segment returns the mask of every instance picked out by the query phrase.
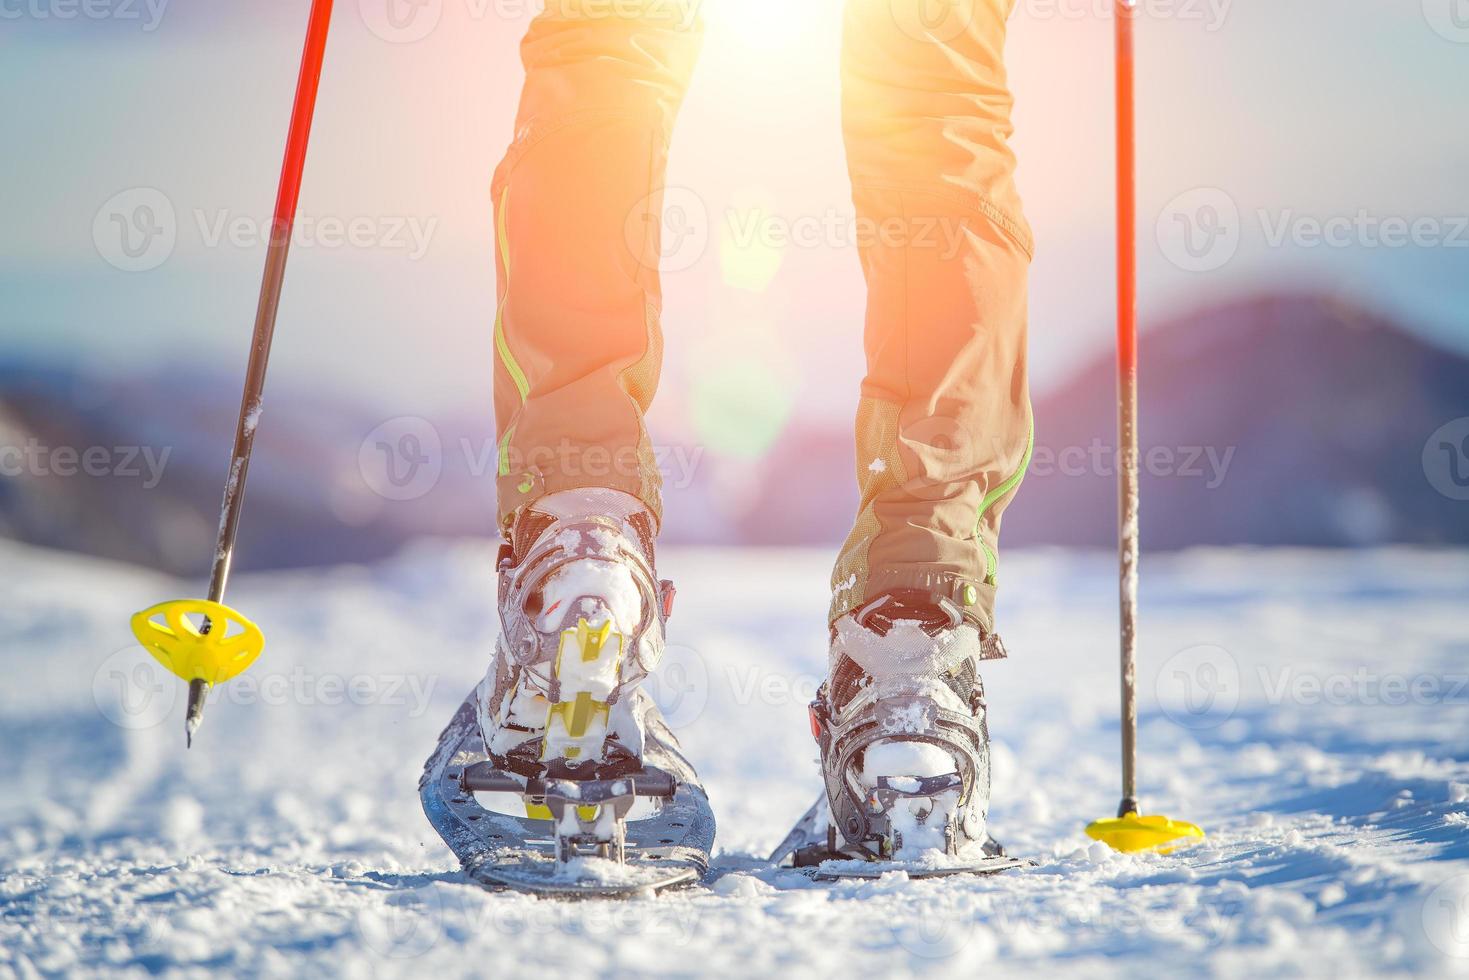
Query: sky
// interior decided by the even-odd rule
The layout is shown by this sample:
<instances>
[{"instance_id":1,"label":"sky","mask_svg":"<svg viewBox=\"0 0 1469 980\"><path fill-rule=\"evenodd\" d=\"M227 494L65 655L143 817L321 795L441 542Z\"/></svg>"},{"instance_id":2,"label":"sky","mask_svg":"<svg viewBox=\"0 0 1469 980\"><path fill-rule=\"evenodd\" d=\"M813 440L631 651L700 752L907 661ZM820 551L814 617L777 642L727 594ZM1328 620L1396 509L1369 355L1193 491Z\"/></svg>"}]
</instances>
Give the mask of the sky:
<instances>
[{"instance_id":1,"label":"sky","mask_svg":"<svg viewBox=\"0 0 1469 980\"><path fill-rule=\"evenodd\" d=\"M1469 350L1469 133L1462 100L1469 87L1469 12L1459 0L1144 0L1138 41L1141 316L1145 324L1266 289L1330 290L1384 309L1436 341ZM70 360L111 373L153 363L200 362L242 372L264 253L260 230L271 208L308 5L305 0L228 4L218 0L0 0L0 207L0 340L7 352ZM301 234L292 253L272 366L273 378L342 390L391 414L489 406L494 296L489 180L510 134L521 74L516 47L533 10L526 0L338 0L301 202ZM851 214L838 115L839 0L707 0L707 42L675 136L668 180L710 216L704 248L665 273L666 371L656 415L673 425L739 412L756 390L764 407L727 435L755 454L795 421L833 423L851 416L860 377L863 292L855 251L840 235L815 247L741 248L727 233L732 221L758 211L792 222ZM1042 390L1112 343L1111 20L1099 0L1018 0L1008 47L1021 190L1038 245L1030 283L1034 382ZM170 230L139 256L122 249L119 219Z\"/></svg>"}]
</instances>

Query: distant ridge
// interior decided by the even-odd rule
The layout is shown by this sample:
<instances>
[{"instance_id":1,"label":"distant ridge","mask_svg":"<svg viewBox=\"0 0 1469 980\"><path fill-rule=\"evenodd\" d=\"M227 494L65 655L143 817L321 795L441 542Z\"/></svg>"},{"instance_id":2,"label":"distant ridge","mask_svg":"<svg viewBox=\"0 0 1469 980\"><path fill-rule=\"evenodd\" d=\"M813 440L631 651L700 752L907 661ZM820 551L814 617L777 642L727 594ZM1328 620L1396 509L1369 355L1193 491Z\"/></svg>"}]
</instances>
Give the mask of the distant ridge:
<instances>
[{"instance_id":1,"label":"distant ridge","mask_svg":"<svg viewBox=\"0 0 1469 980\"><path fill-rule=\"evenodd\" d=\"M1442 425L1469 416L1469 359L1434 346L1381 315L1332 297L1302 294L1261 296L1174 318L1145 332L1142 343L1143 539L1147 549L1173 549L1199 544L1342 546L1362 544L1469 544L1469 504L1437 492L1424 469L1425 443ZM63 367L16 362L0 365L0 536L198 575L206 571L237 402L238 378L196 370L168 372L168 386L149 378L101 379ZM277 385L269 394L251 477L238 565L245 569L307 566L383 558L417 535L494 535L493 460L479 450L494 442L488 411L432 420L442 469L427 492L401 501L373 491L363 473L382 446L369 437L384 420L362 405ZM691 486L668 489L664 541L677 544L836 545L847 531L856 497L851 434L796 423L755 463L703 456ZM1033 466L1004 521L1005 545L1111 546L1115 533L1115 385L1110 357L1100 357L1036 402L1037 446ZM106 473L89 475L78 459L53 453L58 446L106 460Z\"/></svg>"}]
</instances>

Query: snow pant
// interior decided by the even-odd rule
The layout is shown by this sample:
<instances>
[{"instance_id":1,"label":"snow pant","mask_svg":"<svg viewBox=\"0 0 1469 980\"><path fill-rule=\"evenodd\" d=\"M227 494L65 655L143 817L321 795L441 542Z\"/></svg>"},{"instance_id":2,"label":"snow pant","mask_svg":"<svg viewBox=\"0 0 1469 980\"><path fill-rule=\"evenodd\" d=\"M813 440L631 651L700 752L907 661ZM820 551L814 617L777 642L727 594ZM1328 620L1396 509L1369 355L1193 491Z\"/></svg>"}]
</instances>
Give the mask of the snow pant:
<instances>
[{"instance_id":1,"label":"snow pant","mask_svg":"<svg viewBox=\"0 0 1469 980\"><path fill-rule=\"evenodd\" d=\"M1002 53L1010 0L847 0L842 67L844 131L859 229L859 254L868 290L865 338L867 366L855 423L860 510L833 572L832 621L886 591L916 589L952 597L981 628L992 630L999 521L1028 464L1034 437L1027 389L1026 282L1032 243L1013 181L1010 110ZM673 125L701 44L697 0L550 0L521 45L526 77L513 141L493 180L499 289L495 329L495 404L499 443L498 496L502 527L542 494L588 486L610 487L635 495L661 518L660 478L643 418L654 394L661 363L659 266L665 163Z\"/></svg>"}]
</instances>

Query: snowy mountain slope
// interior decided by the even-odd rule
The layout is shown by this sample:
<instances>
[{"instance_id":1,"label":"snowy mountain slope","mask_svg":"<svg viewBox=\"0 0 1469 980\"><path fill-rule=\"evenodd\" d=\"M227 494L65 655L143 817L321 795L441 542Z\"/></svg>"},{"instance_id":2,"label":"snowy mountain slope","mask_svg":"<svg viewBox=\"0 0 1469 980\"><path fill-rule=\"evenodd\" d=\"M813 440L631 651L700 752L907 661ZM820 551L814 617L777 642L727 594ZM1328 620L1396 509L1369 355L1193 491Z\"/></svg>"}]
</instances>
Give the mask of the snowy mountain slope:
<instances>
[{"instance_id":1,"label":"snowy mountain slope","mask_svg":"<svg viewBox=\"0 0 1469 980\"><path fill-rule=\"evenodd\" d=\"M1014 851L1036 857L1037 868L990 879L823 884L761 866L760 858L818 792L804 706L823 670L827 555L814 552L668 552L662 564L681 589L658 695L705 778L722 827L713 889L636 902L567 904L485 893L464 883L418 809L415 779L439 729L482 670L493 635L489 549L423 545L384 566L241 577L231 600L265 626L271 645L246 678L217 693L194 751L182 750L182 686L155 671L126 633L130 612L193 587L123 567L9 545L0 546L0 669L0 974L218 969L247 974L458 976L534 968L545 976L830 974L1007 976L1059 968L1073 974L1357 975L1469 973L1469 613L1469 554L1390 550L1350 553L1207 551L1147 560L1144 574L1143 783L1150 808L1203 823L1211 840L1176 856L1121 857L1085 840L1080 827L1116 806L1114 583L1108 555L1007 554L1001 612L1012 659L987 671L996 747L995 827Z\"/></svg>"}]
</instances>

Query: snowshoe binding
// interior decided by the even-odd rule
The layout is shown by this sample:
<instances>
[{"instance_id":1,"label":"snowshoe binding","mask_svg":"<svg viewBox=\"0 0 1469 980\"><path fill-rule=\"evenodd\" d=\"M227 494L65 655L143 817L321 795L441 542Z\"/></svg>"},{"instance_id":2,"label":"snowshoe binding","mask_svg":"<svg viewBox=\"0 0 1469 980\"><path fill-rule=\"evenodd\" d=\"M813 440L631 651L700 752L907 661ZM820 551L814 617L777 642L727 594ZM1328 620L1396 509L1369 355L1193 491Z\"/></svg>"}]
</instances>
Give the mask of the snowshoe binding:
<instances>
[{"instance_id":1,"label":"snowshoe binding","mask_svg":"<svg viewBox=\"0 0 1469 980\"><path fill-rule=\"evenodd\" d=\"M659 662L674 594L672 583L655 579L652 517L635 498L612 490L577 490L549 495L518 515L499 560L501 632L491 670L446 728L419 784L427 817L461 860L468 877L486 886L573 897L645 894L698 881L707 870L715 824L705 793L651 698L638 685Z\"/></svg>"},{"instance_id":2,"label":"snowshoe binding","mask_svg":"<svg viewBox=\"0 0 1469 980\"><path fill-rule=\"evenodd\" d=\"M997 637L980 631L951 600L918 592L901 592L881 596L834 624L830 676L809 708L812 732L820 748L825 791L770 859L812 869L817 877L869 877L900 868L915 876L992 872L1019 866L987 831L990 761L985 698L977 664L1006 655Z\"/></svg>"}]
</instances>

